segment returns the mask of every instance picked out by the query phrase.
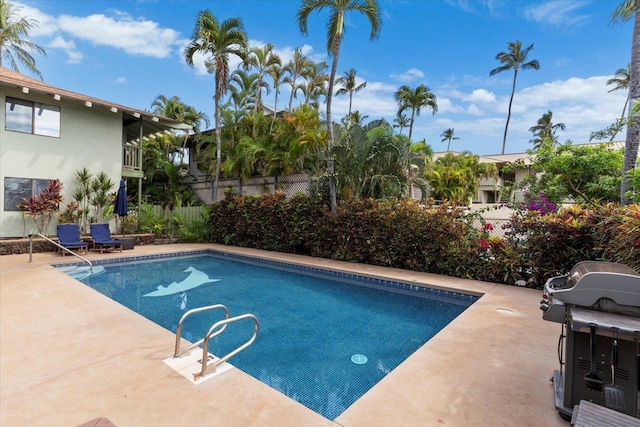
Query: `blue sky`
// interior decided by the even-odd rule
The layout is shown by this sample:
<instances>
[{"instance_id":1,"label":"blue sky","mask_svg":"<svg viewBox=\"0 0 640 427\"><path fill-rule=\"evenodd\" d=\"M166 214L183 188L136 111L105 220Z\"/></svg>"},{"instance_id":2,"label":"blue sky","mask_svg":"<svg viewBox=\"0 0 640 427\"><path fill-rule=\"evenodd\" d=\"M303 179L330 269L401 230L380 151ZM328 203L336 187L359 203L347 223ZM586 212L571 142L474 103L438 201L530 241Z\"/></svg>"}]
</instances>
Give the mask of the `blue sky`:
<instances>
[{"instance_id":1,"label":"blue sky","mask_svg":"<svg viewBox=\"0 0 640 427\"><path fill-rule=\"evenodd\" d=\"M610 13L622 0L553 0L549 1L487 0L380 0L383 24L378 41L369 42L369 24L361 15L349 14L338 69L339 75L354 67L360 81L367 81L367 87L354 96L353 107L371 119L384 118L392 122L398 108L393 95L401 85L427 85L438 98L438 112L434 115L426 108L415 121L413 141L424 139L437 151L447 150L439 135L450 127L460 139L452 142L451 150L468 150L476 154L500 154L513 76L512 70L489 77L489 72L500 65L494 55L507 49L507 42L521 40L524 46L536 43L528 58L539 60L540 70L522 70L518 75L506 152L523 152L531 147L529 128L550 109L555 123L565 123L566 130L558 133L561 142L587 143L591 132L606 127L621 115L626 95L623 91L608 92L607 79L630 62L632 22L610 25ZM221 20L240 16L252 46L272 43L285 63L298 46L312 59L330 62L326 52L326 12L309 16L309 36L300 34L295 15L301 2L297 0L212 0L208 1L98 0L9 0L22 8L20 13L39 21L40 27L31 31L31 39L46 50L47 56L36 55L37 65L47 84L148 111L157 95L173 96L214 118L213 77L206 73L201 60L192 69L183 60L183 50L192 33L198 11L208 8ZM334 97L333 113L338 119L348 111L348 96ZM281 108L290 94L284 86L278 100ZM264 101L273 104L273 91Z\"/></svg>"}]
</instances>

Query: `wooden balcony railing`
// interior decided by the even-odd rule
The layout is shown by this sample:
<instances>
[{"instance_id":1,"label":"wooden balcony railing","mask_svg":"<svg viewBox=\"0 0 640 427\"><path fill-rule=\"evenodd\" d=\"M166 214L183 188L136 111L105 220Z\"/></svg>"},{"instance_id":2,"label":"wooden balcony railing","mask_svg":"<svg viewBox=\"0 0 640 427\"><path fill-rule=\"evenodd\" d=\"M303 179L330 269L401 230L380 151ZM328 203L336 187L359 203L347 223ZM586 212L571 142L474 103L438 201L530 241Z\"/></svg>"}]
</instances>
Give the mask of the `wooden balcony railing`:
<instances>
[{"instance_id":1,"label":"wooden balcony railing","mask_svg":"<svg viewBox=\"0 0 640 427\"><path fill-rule=\"evenodd\" d=\"M127 144L123 144L123 148L122 167L122 173L123 177L143 177L142 164L141 147Z\"/></svg>"}]
</instances>

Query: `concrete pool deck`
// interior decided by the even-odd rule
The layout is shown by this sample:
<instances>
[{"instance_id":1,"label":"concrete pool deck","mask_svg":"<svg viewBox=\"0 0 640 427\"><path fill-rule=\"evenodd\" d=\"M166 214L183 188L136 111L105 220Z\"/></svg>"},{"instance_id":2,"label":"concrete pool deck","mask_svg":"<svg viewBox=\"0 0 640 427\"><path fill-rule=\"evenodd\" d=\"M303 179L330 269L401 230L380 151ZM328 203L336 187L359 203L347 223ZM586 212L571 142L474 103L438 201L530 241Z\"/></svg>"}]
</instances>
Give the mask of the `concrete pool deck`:
<instances>
[{"instance_id":1,"label":"concrete pool deck","mask_svg":"<svg viewBox=\"0 0 640 427\"><path fill-rule=\"evenodd\" d=\"M540 291L422 273L262 251L205 244L143 245L122 253L88 253L89 260L206 249L212 249L370 275L485 295L377 384L332 422L235 368L195 386L161 361L172 355L175 335L52 267L50 263L72 262L76 259L53 253L34 254L32 264L27 254L0 256L0 426L77 426L102 416L118 426L345 426L569 426L554 409L553 387L549 380L557 366L557 342L561 325L544 321L538 307Z\"/></svg>"}]
</instances>

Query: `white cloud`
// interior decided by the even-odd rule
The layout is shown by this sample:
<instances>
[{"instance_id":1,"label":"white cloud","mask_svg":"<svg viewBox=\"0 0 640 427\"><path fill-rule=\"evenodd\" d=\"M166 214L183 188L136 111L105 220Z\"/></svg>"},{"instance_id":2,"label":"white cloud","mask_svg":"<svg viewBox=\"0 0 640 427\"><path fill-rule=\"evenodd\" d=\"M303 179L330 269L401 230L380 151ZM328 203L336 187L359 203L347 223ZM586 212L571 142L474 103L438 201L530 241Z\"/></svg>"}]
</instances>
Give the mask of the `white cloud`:
<instances>
[{"instance_id":1,"label":"white cloud","mask_svg":"<svg viewBox=\"0 0 640 427\"><path fill-rule=\"evenodd\" d=\"M97 46L107 46L123 50L128 54L158 58L167 58L181 42L180 33L170 28L161 28L158 23L143 18L135 20L129 15L122 13L117 13L116 19L102 14L95 14L85 17L62 15L57 19L60 30L80 39L85 40Z\"/></svg>"},{"instance_id":2,"label":"white cloud","mask_svg":"<svg viewBox=\"0 0 640 427\"><path fill-rule=\"evenodd\" d=\"M57 36L46 46L49 48L56 49L60 49L64 51L68 56L67 63L74 64L81 63L84 58L83 54L77 50L74 40L65 41L61 36Z\"/></svg>"},{"instance_id":3,"label":"white cloud","mask_svg":"<svg viewBox=\"0 0 640 427\"><path fill-rule=\"evenodd\" d=\"M119 85L129 84L127 83L129 83L126 77L120 77L116 79L115 83Z\"/></svg>"},{"instance_id":4,"label":"white cloud","mask_svg":"<svg viewBox=\"0 0 640 427\"><path fill-rule=\"evenodd\" d=\"M58 29L55 18L42 12L38 9L32 7L18 2L11 2L17 9L16 13L19 18L23 17L32 20L37 21L37 25L29 30L29 35L33 37L52 36Z\"/></svg>"},{"instance_id":5,"label":"white cloud","mask_svg":"<svg viewBox=\"0 0 640 427\"><path fill-rule=\"evenodd\" d=\"M393 80L397 80L404 83L409 83L418 79L421 79L425 77L425 74L420 70L416 68L411 68L406 71L400 74L391 74L390 76Z\"/></svg>"},{"instance_id":6,"label":"white cloud","mask_svg":"<svg viewBox=\"0 0 640 427\"><path fill-rule=\"evenodd\" d=\"M466 112L471 115L478 116L484 115L485 113L485 111L481 109L477 106L474 104L472 104L467 107Z\"/></svg>"},{"instance_id":7,"label":"white cloud","mask_svg":"<svg viewBox=\"0 0 640 427\"><path fill-rule=\"evenodd\" d=\"M472 102L488 103L492 103L496 102L496 97L494 93L481 88L482 89L477 89L473 90L471 94L463 97L462 100Z\"/></svg>"},{"instance_id":8,"label":"white cloud","mask_svg":"<svg viewBox=\"0 0 640 427\"><path fill-rule=\"evenodd\" d=\"M579 26L584 25L589 21L590 15L579 13L580 9L588 4L588 2L575 0L553 0L544 2L540 4L536 3L526 7L524 13L526 18L530 21L546 24L566 26Z\"/></svg>"}]
</instances>

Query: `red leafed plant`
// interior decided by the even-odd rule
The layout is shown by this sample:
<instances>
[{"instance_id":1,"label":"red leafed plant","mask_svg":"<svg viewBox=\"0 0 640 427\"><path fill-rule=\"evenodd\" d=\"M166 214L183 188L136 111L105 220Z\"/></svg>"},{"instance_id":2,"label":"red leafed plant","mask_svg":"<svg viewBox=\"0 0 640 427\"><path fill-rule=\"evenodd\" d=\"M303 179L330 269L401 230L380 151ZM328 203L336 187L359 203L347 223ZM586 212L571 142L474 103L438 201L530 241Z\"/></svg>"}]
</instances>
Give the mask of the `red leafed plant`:
<instances>
[{"instance_id":1,"label":"red leafed plant","mask_svg":"<svg viewBox=\"0 0 640 427\"><path fill-rule=\"evenodd\" d=\"M61 193L63 185L58 178L54 180L49 180L49 184L47 188L42 189L39 194L28 199L24 198L18 205L19 210L32 218L39 233L46 234L47 231L54 214L56 214L59 206L63 199Z\"/></svg>"}]
</instances>

